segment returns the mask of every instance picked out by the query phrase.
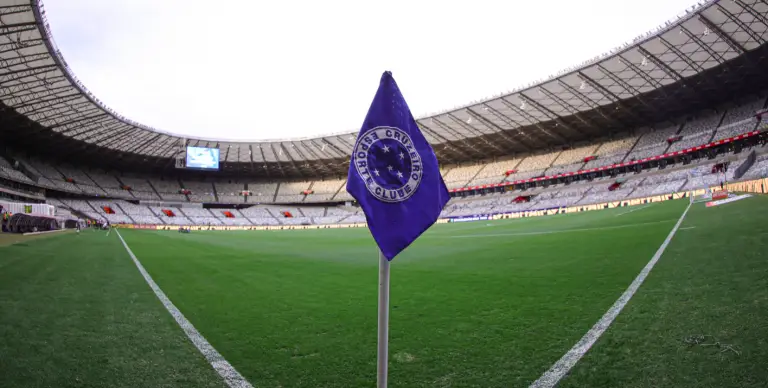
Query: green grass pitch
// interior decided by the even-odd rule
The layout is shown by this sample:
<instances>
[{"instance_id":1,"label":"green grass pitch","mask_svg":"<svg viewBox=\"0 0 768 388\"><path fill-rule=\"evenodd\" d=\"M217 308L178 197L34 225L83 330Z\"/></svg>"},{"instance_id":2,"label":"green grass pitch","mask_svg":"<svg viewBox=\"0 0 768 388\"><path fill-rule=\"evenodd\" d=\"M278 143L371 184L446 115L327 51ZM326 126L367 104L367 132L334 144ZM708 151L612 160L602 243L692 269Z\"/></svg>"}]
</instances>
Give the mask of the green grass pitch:
<instances>
[{"instance_id":1,"label":"green grass pitch","mask_svg":"<svg viewBox=\"0 0 768 388\"><path fill-rule=\"evenodd\" d=\"M525 387L538 378L591 328L628 286L660 246L688 204L684 199L640 207L522 219L437 225L392 262L389 378L391 387ZM373 387L376 375L377 251L367 229L327 229L302 231L176 232L120 230L126 242L164 292L216 349L256 387ZM18 242L0 248L0 387L224 387L224 383L197 351L145 283L114 232L87 231ZM563 381L563 387L758 387L768 381L768 227L768 197L756 197L718 207L693 206L660 261L618 318Z\"/></svg>"}]
</instances>

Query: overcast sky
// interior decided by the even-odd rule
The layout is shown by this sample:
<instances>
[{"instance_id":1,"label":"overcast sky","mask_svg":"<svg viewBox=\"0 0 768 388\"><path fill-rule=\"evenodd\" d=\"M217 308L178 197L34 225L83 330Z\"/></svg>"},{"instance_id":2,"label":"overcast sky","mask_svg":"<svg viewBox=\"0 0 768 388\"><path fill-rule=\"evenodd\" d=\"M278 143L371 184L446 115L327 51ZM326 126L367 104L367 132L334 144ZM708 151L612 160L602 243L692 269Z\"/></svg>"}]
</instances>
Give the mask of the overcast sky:
<instances>
[{"instance_id":1,"label":"overcast sky","mask_svg":"<svg viewBox=\"0 0 768 388\"><path fill-rule=\"evenodd\" d=\"M200 137L245 140L291 138L359 130L383 71L391 69L415 117L420 117L516 88L614 48L658 26L693 5L693 0L649 0L447 1L419 0L359 1L276 1L238 0L200 2L185 0L45 0L45 9L55 39L66 61L80 80L107 105L131 119L168 132Z\"/></svg>"}]
</instances>

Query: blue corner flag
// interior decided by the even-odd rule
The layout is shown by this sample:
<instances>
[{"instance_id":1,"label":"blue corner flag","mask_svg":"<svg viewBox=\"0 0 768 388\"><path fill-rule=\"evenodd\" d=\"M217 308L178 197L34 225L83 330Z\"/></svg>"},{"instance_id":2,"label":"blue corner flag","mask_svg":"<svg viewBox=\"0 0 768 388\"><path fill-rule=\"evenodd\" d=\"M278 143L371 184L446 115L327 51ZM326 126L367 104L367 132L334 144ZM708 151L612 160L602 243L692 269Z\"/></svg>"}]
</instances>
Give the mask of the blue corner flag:
<instances>
[{"instance_id":1,"label":"blue corner flag","mask_svg":"<svg viewBox=\"0 0 768 388\"><path fill-rule=\"evenodd\" d=\"M384 256L390 261L413 242L436 221L449 198L449 193L440 174L437 159L431 147L421 133L391 73L386 71L381 77L380 84L355 143L348 173L347 190L360 204L365 214L369 229Z\"/></svg>"}]
</instances>

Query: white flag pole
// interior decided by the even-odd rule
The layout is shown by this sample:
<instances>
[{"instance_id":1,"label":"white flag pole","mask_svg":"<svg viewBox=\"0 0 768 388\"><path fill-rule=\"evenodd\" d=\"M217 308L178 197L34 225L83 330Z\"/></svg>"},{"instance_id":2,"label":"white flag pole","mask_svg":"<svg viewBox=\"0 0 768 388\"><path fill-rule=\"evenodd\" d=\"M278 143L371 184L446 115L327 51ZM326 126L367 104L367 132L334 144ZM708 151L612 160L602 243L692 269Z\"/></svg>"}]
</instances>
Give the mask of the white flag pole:
<instances>
[{"instance_id":1,"label":"white flag pole","mask_svg":"<svg viewBox=\"0 0 768 388\"><path fill-rule=\"evenodd\" d=\"M390 263L381 251L379 251L379 278L378 301L378 340L377 363L377 388L387 388L388 364L388 334L389 312L390 274Z\"/></svg>"}]
</instances>

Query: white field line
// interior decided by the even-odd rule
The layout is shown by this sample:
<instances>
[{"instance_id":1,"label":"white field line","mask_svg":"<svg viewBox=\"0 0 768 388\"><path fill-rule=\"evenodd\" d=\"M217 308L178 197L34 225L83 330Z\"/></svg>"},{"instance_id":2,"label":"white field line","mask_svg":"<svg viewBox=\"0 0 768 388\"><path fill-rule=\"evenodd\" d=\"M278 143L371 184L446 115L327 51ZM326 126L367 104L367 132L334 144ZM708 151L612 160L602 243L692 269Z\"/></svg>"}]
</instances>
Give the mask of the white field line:
<instances>
[{"instance_id":1,"label":"white field line","mask_svg":"<svg viewBox=\"0 0 768 388\"><path fill-rule=\"evenodd\" d=\"M678 230L688 230L696 228L694 227L696 226L692 226L690 227L681 228Z\"/></svg>"},{"instance_id":2,"label":"white field line","mask_svg":"<svg viewBox=\"0 0 768 388\"><path fill-rule=\"evenodd\" d=\"M594 344L599 338L608 328L642 284L650 272L656 264L671 241L684 219L691 206L689 204L664 241L654 255L626 290L593 327L564 355L548 370L537 380L529 386L533 388L553 387L557 385L561 379L565 376Z\"/></svg>"},{"instance_id":3,"label":"white field line","mask_svg":"<svg viewBox=\"0 0 768 388\"><path fill-rule=\"evenodd\" d=\"M116 232L129 255L147 283L190 340L216 371L224 380L227 385L232 388L252 388L252 385L227 361L223 357L199 332L184 316L159 287L154 281L134 254L120 234L118 230Z\"/></svg>"},{"instance_id":4,"label":"white field line","mask_svg":"<svg viewBox=\"0 0 768 388\"><path fill-rule=\"evenodd\" d=\"M35 232L23 233L24 236L36 235L49 234L57 233L61 232L70 231L73 229L60 229L56 230L39 232Z\"/></svg>"},{"instance_id":5,"label":"white field line","mask_svg":"<svg viewBox=\"0 0 768 388\"><path fill-rule=\"evenodd\" d=\"M488 237L499 237L520 236L539 235L543 235L574 232L606 230L617 229L650 225L675 221L674 219L669 219L667 220L655 221L651 222L628 224L622 225L587 228L581 228L567 229L543 231L523 232L500 233L494 234L479 234L463 235L441 236L437 236L433 235L424 237L455 238L465 238Z\"/></svg>"},{"instance_id":6,"label":"white field line","mask_svg":"<svg viewBox=\"0 0 768 388\"><path fill-rule=\"evenodd\" d=\"M615 215L615 216L619 216L631 213L635 211L644 209L650 207L650 204L643 206L634 208L625 212L620 213Z\"/></svg>"}]
</instances>

